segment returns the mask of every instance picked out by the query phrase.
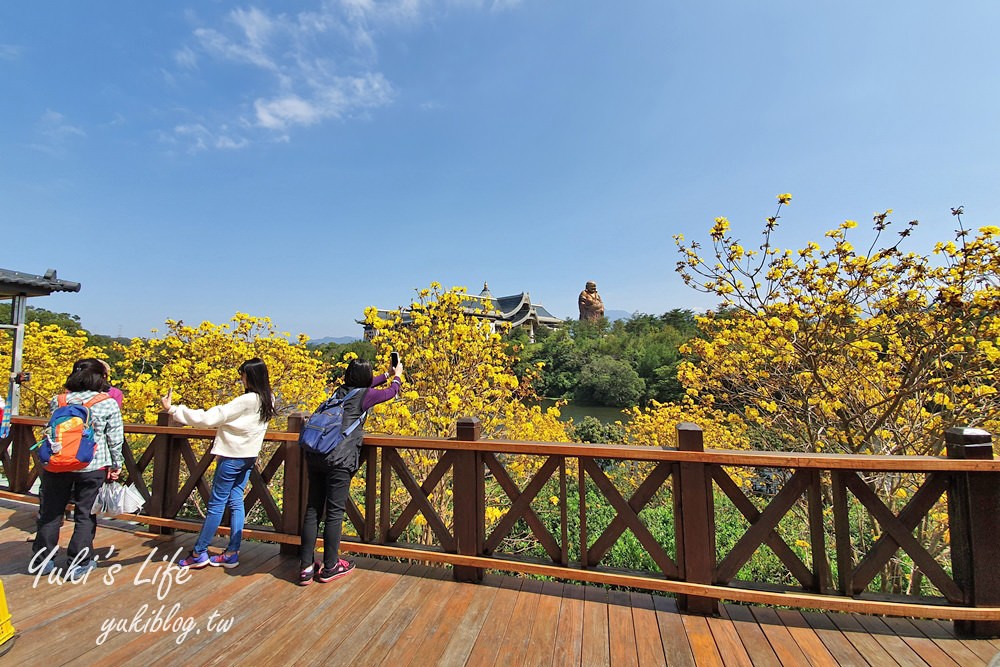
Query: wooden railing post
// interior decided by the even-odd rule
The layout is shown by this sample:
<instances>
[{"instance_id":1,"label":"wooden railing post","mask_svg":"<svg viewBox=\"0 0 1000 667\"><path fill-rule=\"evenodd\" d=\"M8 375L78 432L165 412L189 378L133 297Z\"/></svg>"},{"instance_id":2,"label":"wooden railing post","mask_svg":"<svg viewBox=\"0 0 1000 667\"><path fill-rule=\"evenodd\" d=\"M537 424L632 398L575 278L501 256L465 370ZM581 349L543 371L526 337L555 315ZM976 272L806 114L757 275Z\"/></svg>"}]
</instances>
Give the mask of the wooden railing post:
<instances>
[{"instance_id":1,"label":"wooden railing post","mask_svg":"<svg viewBox=\"0 0 1000 667\"><path fill-rule=\"evenodd\" d=\"M152 442L153 452L152 462L153 470L151 488L151 500L147 507L147 511L150 516L162 518L175 518L166 515L179 486L181 453L172 443L172 436L165 434L156 434ZM178 426L166 411L161 411L157 416L157 426ZM151 532L167 535L175 533L173 528L158 526L150 526Z\"/></svg>"},{"instance_id":2,"label":"wooden railing post","mask_svg":"<svg viewBox=\"0 0 1000 667\"><path fill-rule=\"evenodd\" d=\"M307 478L303 453L297 441L282 441L284 453L284 472L282 492L282 521L281 532L290 535L301 535L307 495ZM296 434L301 433L308 413L296 412L288 417L287 432ZM299 545L281 543L280 553L284 555L299 555Z\"/></svg>"},{"instance_id":3,"label":"wooden railing post","mask_svg":"<svg viewBox=\"0 0 1000 667\"><path fill-rule=\"evenodd\" d=\"M31 448L35 441L33 429L30 425L20 424L12 424L10 431L9 469L7 471L9 489L13 492L26 494L30 492L30 470L32 461Z\"/></svg>"},{"instance_id":4,"label":"wooden railing post","mask_svg":"<svg viewBox=\"0 0 1000 667\"><path fill-rule=\"evenodd\" d=\"M476 451L458 451L453 470L453 510L456 551L459 555L474 556L481 555L485 538L484 534L485 514L484 469L481 453ZM457 420L456 439L460 441L478 441L481 435L481 421L474 417L464 417ZM467 566L454 566L454 577L456 581L475 582L483 581L484 569Z\"/></svg>"},{"instance_id":5,"label":"wooden railing post","mask_svg":"<svg viewBox=\"0 0 1000 667\"><path fill-rule=\"evenodd\" d=\"M716 558L714 497L712 491L712 478L707 464L699 462L681 462L678 466L678 478L675 493L675 531L680 574L686 582L711 585L713 582ZM703 431L698 425L688 422L681 422L677 427L679 451L704 452ZM678 598L678 607L685 611L702 614L718 614L718 603L715 599L681 594Z\"/></svg>"},{"instance_id":6,"label":"wooden railing post","mask_svg":"<svg viewBox=\"0 0 1000 667\"><path fill-rule=\"evenodd\" d=\"M997 538L1000 533L1000 473L990 472L952 472L948 493L949 526L951 539L950 547L954 580L964 592L964 604L970 606L1000 606L1000 542ZM994 458L991 433L980 429L954 427L945 432L947 457L951 459L973 459L990 460ZM954 625L957 634L970 637L986 637L1000 635L1000 621L965 621L955 620Z\"/></svg>"}]
</instances>

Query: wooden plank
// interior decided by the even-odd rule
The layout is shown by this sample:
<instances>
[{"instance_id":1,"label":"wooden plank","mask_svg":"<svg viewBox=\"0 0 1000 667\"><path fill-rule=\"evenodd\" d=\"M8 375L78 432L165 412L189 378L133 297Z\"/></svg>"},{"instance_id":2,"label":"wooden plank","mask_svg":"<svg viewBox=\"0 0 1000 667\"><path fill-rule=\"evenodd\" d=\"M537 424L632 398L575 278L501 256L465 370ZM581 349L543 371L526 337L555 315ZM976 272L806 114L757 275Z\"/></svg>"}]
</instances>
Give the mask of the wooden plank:
<instances>
[{"instance_id":1,"label":"wooden plank","mask_svg":"<svg viewBox=\"0 0 1000 667\"><path fill-rule=\"evenodd\" d=\"M19 576L21 586L5 587L14 626L22 635L7 659L22 664L60 664L95 646L103 622L107 619L124 615L123 608L130 618L144 603L155 609L164 604L158 601L153 586L132 586L130 573L119 573L112 585L105 584L104 576L111 571L98 569L76 584L49 584L46 578L40 579L38 587L34 587L35 577L27 574ZM133 541L119 548L122 558L141 562L147 551L142 545ZM122 601L129 597L133 602L126 607Z\"/></svg>"},{"instance_id":2,"label":"wooden plank","mask_svg":"<svg viewBox=\"0 0 1000 667\"><path fill-rule=\"evenodd\" d=\"M388 603L393 610L373 635L363 646L353 663L360 666L378 665L395 644L399 635L421 611L433 587L432 579L427 576L431 569L425 565L411 565L401 577L401 581L406 580L410 585L404 590L396 588L390 590L390 594L374 604Z\"/></svg>"},{"instance_id":3,"label":"wooden plank","mask_svg":"<svg viewBox=\"0 0 1000 667\"><path fill-rule=\"evenodd\" d=\"M498 662L517 665L524 662L529 650L529 640L538 604L539 593L542 588L542 581L528 579L523 581L516 601L511 613L506 630L500 644Z\"/></svg>"},{"instance_id":4,"label":"wooden plank","mask_svg":"<svg viewBox=\"0 0 1000 667\"><path fill-rule=\"evenodd\" d=\"M395 583L397 576L385 572L388 566L385 562L372 561L358 568L347 577L327 584L314 583L305 588L289 581L298 571L298 559L284 559L275 572L280 573L288 572L288 579L278 579L274 577L260 585L253 600L287 599L289 595L295 595L294 602L283 615L282 636L274 638L284 659L293 664L307 655L309 660L321 659L326 651L339 644L343 637L341 633L330 633L329 619L334 609L340 617L362 619L371 599L376 598ZM257 605L263 608L262 614L241 609L254 601L244 600L235 605L241 612L237 620L239 632L234 636L231 629L226 643L231 646L242 643L257 646L263 637L274 636L275 610L268 605ZM216 651L214 646L200 646L197 651L197 662L224 663L233 656L224 650Z\"/></svg>"},{"instance_id":5,"label":"wooden plank","mask_svg":"<svg viewBox=\"0 0 1000 667\"><path fill-rule=\"evenodd\" d=\"M101 646L95 646L89 651L79 655L80 662L92 664L126 664L143 652L165 643L175 643L178 634L149 633L135 634L121 632L111 634ZM198 620L199 629L207 630L207 620L211 612L215 610L219 598L240 594L248 586L249 577L244 576L221 576L222 581L212 588L213 595L205 596L204 581L199 585L184 584L182 593L178 595L171 594L168 602L180 604L180 614ZM270 576L269 572L280 562L276 550L270 547L257 549L245 547L241 554L240 568L246 568L243 572L255 572L261 580ZM122 612L134 613L139 604L131 594L118 599Z\"/></svg>"},{"instance_id":6,"label":"wooden plank","mask_svg":"<svg viewBox=\"0 0 1000 667\"><path fill-rule=\"evenodd\" d=\"M800 612L793 610L776 610L777 617L784 625L797 645L806 656L811 664L817 667L836 667L841 664L828 649L815 630L811 628Z\"/></svg>"},{"instance_id":7,"label":"wooden plank","mask_svg":"<svg viewBox=\"0 0 1000 667\"><path fill-rule=\"evenodd\" d=\"M439 612L431 617L431 623L425 631L425 637L406 663L419 666L440 664L440 657L448 646L453 628L454 619L462 617L473 597L476 584L458 582L450 580L442 582L448 594L443 605L438 607ZM342 655L338 652L336 659L340 660Z\"/></svg>"},{"instance_id":8,"label":"wooden plank","mask_svg":"<svg viewBox=\"0 0 1000 667\"><path fill-rule=\"evenodd\" d=\"M473 597L464 614L455 620L451 638L439 661L439 667L461 667L467 664L470 655L479 634L488 616L492 604L499 587L495 575L487 575L482 583L478 585L470 585L473 590Z\"/></svg>"},{"instance_id":9,"label":"wooden plank","mask_svg":"<svg viewBox=\"0 0 1000 667\"><path fill-rule=\"evenodd\" d=\"M55 577L40 577L29 574L5 578L5 591L15 627L39 629L54 621L64 622L72 618L73 612L81 605L86 606L123 591L127 593L136 587L131 585L133 578L126 573L114 573L110 568L117 564L142 563L151 552L144 544L126 534L112 535L102 530L95 542L96 552L104 558L112 545L116 548L103 567L99 567L78 583L68 582L60 584ZM16 542L16 547L24 553L15 559L18 564L17 572L25 574L32 546L25 542ZM57 559L57 567L65 574L64 555ZM65 535L59 542L64 543L69 540L69 531L64 531ZM150 587L145 586L134 592L145 594ZM155 602L155 590L147 596ZM113 585L106 585L109 577Z\"/></svg>"},{"instance_id":10,"label":"wooden plank","mask_svg":"<svg viewBox=\"0 0 1000 667\"><path fill-rule=\"evenodd\" d=\"M922 660L933 667L958 667L959 663L952 658L930 639L925 636L912 624L906 619L886 617L880 620L885 624L913 650Z\"/></svg>"},{"instance_id":11,"label":"wooden plank","mask_svg":"<svg viewBox=\"0 0 1000 667\"><path fill-rule=\"evenodd\" d=\"M763 631L753 615L749 607L737 605L725 605L722 612L731 620L754 666L781 667L781 663Z\"/></svg>"},{"instance_id":12,"label":"wooden plank","mask_svg":"<svg viewBox=\"0 0 1000 667\"><path fill-rule=\"evenodd\" d=\"M204 631L199 635L197 629L178 644L179 634L161 632L145 634L122 633L118 636L109 640L110 646L101 646L102 650L92 654L99 656L104 664L148 664L169 655L183 656L185 650L194 650L198 643L215 641L225 646L229 637ZM239 576L220 576L224 580L218 589L226 595L225 600L237 600L252 599L253 593L266 583L273 580L269 570L280 565L280 560L271 548L271 555L263 551L263 562L255 562L256 572ZM200 629L207 629L207 621L210 613L220 609L220 598L205 594L204 577L201 585L190 586L184 594L179 614L195 619ZM141 601L134 594L127 594L120 601L124 616L133 614ZM85 654L80 662L93 664L93 658ZM219 619L225 619L229 617L222 608Z\"/></svg>"},{"instance_id":13,"label":"wooden plank","mask_svg":"<svg viewBox=\"0 0 1000 667\"><path fill-rule=\"evenodd\" d=\"M800 612L801 617L816 634L839 665L845 665L853 667L865 667L869 664L852 643L827 615L815 612Z\"/></svg>"},{"instance_id":14,"label":"wooden plank","mask_svg":"<svg viewBox=\"0 0 1000 667\"><path fill-rule=\"evenodd\" d=\"M731 619L719 617L706 617L710 629L720 654L723 658L727 667L731 665L738 666L749 666L753 664L747 651L743 644Z\"/></svg>"},{"instance_id":15,"label":"wooden plank","mask_svg":"<svg viewBox=\"0 0 1000 667\"><path fill-rule=\"evenodd\" d=\"M681 618L685 632L693 654L695 662L699 667L708 666L724 665L722 657L717 647L706 617L697 615L682 614Z\"/></svg>"},{"instance_id":16,"label":"wooden plank","mask_svg":"<svg viewBox=\"0 0 1000 667\"><path fill-rule=\"evenodd\" d=\"M508 622L515 605L522 580L512 577L504 577L495 595L486 620L469 655L467 664L471 667L484 667L493 665L497 657L500 643L506 631Z\"/></svg>"},{"instance_id":17,"label":"wooden plank","mask_svg":"<svg viewBox=\"0 0 1000 667\"><path fill-rule=\"evenodd\" d=\"M899 664L887 653L880 643L870 636L867 632L853 616L845 614L825 614L826 618L843 633L863 658L873 667L895 667Z\"/></svg>"},{"instance_id":18,"label":"wooden plank","mask_svg":"<svg viewBox=\"0 0 1000 667\"><path fill-rule=\"evenodd\" d=\"M809 661L773 609L767 608L754 607L750 608L753 616L757 621L782 665L809 664Z\"/></svg>"},{"instance_id":19,"label":"wooden plank","mask_svg":"<svg viewBox=\"0 0 1000 667\"><path fill-rule=\"evenodd\" d=\"M379 598L371 600L370 606L362 622L350 625L343 629L348 635L337 650L337 660L347 664L361 664L378 654L379 661L387 652L387 646L378 647L378 642L386 633L395 638L408 623L404 618L410 619L425 610L425 604L433 593L419 574L424 568L420 566L407 567L405 575L399 577L394 586ZM276 655L277 653L261 653L261 660L266 661L269 655ZM287 638L289 642L295 640L294 635ZM389 646L396 642L392 641Z\"/></svg>"},{"instance_id":20,"label":"wooden plank","mask_svg":"<svg viewBox=\"0 0 1000 667\"><path fill-rule=\"evenodd\" d=\"M563 597L560 607L552 665L557 666L581 666L583 638L585 588L579 585L565 584L563 588Z\"/></svg>"},{"instance_id":21,"label":"wooden plank","mask_svg":"<svg viewBox=\"0 0 1000 667\"><path fill-rule=\"evenodd\" d=\"M540 590L537 594L538 600L528 642L528 649L524 659L524 664L531 666L551 665L553 658L561 604L563 583L548 581L543 583Z\"/></svg>"},{"instance_id":22,"label":"wooden plank","mask_svg":"<svg viewBox=\"0 0 1000 667\"><path fill-rule=\"evenodd\" d=\"M639 666L636 644L636 633L632 616L631 599L628 593L620 591L610 591L608 597L609 649L611 665Z\"/></svg>"},{"instance_id":23,"label":"wooden plank","mask_svg":"<svg viewBox=\"0 0 1000 667\"><path fill-rule=\"evenodd\" d=\"M936 620L922 621L921 629L930 637L933 632L935 637L947 637L959 643L980 658L984 663L989 663L998 652L997 648L991 643L985 640L964 638L957 637L952 623Z\"/></svg>"},{"instance_id":24,"label":"wooden plank","mask_svg":"<svg viewBox=\"0 0 1000 667\"><path fill-rule=\"evenodd\" d=\"M417 614L412 618L385 655L386 664L397 665L405 665L410 663L414 656L428 636L435 632L441 615L455 590L451 585L452 583L439 578L442 574L440 568L429 568L425 575L428 583L424 600ZM324 664L332 663L340 660L339 653L328 651Z\"/></svg>"},{"instance_id":25,"label":"wooden plank","mask_svg":"<svg viewBox=\"0 0 1000 667\"><path fill-rule=\"evenodd\" d=\"M656 614L651 594L632 591L630 595L630 605L632 609L632 618L635 634L637 659L639 665L660 665L667 664L660 638Z\"/></svg>"},{"instance_id":26,"label":"wooden plank","mask_svg":"<svg viewBox=\"0 0 1000 667\"><path fill-rule=\"evenodd\" d=\"M924 667L925 663L900 637L896 636L880 618L873 616L853 615L857 622L879 642L887 652L903 667Z\"/></svg>"},{"instance_id":27,"label":"wooden plank","mask_svg":"<svg viewBox=\"0 0 1000 667\"><path fill-rule=\"evenodd\" d=\"M607 591L596 587L586 587L585 591L583 640L582 651L582 664L595 667L610 665L609 634L608 618Z\"/></svg>"},{"instance_id":28,"label":"wooden plank","mask_svg":"<svg viewBox=\"0 0 1000 667\"><path fill-rule=\"evenodd\" d=\"M682 615L678 612L675 599L653 594L653 602L660 632L660 638L667 664L688 667L693 667L695 663L694 656L683 624Z\"/></svg>"},{"instance_id":29,"label":"wooden plank","mask_svg":"<svg viewBox=\"0 0 1000 667\"><path fill-rule=\"evenodd\" d=\"M992 656L982 657L959 640L942 629L936 622L922 619L909 619L908 622L919 632L933 641L947 655L961 665L986 665Z\"/></svg>"}]
</instances>

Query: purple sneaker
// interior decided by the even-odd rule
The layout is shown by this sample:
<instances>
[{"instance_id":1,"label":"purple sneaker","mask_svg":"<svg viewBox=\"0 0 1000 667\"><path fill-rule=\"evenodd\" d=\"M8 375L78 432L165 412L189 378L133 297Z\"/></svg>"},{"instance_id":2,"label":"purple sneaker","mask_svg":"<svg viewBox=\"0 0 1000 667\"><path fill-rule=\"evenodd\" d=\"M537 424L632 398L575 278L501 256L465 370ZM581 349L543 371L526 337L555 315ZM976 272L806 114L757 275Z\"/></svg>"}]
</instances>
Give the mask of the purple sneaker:
<instances>
[{"instance_id":1,"label":"purple sneaker","mask_svg":"<svg viewBox=\"0 0 1000 667\"><path fill-rule=\"evenodd\" d=\"M319 568L315 563L306 568L301 569L298 583L302 586L309 585L313 580Z\"/></svg>"},{"instance_id":2,"label":"purple sneaker","mask_svg":"<svg viewBox=\"0 0 1000 667\"><path fill-rule=\"evenodd\" d=\"M178 566L182 568L195 569L200 569L205 567L210 564L210 559L206 551L198 555L192 551L189 556L179 561Z\"/></svg>"},{"instance_id":3,"label":"purple sneaker","mask_svg":"<svg viewBox=\"0 0 1000 667\"><path fill-rule=\"evenodd\" d=\"M216 567L223 567L227 569L235 568L239 565L238 552L234 552L227 556L225 551L224 552L209 558L209 565Z\"/></svg>"}]
</instances>

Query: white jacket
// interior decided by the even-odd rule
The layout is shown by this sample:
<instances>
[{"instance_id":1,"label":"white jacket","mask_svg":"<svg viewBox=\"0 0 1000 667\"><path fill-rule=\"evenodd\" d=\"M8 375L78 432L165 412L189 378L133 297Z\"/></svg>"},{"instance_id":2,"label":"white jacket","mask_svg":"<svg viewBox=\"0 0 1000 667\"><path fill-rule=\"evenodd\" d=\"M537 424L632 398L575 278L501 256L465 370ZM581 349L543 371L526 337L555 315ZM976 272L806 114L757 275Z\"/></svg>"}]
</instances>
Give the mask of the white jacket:
<instances>
[{"instance_id":1,"label":"white jacket","mask_svg":"<svg viewBox=\"0 0 1000 667\"><path fill-rule=\"evenodd\" d=\"M190 426L202 428L217 428L216 435L211 453L217 455L232 458L245 458L258 457L267 428L267 422L260 421L260 396L254 392L248 392L223 405L213 407L208 410L192 409L182 405L172 405L168 413L182 423Z\"/></svg>"}]
</instances>

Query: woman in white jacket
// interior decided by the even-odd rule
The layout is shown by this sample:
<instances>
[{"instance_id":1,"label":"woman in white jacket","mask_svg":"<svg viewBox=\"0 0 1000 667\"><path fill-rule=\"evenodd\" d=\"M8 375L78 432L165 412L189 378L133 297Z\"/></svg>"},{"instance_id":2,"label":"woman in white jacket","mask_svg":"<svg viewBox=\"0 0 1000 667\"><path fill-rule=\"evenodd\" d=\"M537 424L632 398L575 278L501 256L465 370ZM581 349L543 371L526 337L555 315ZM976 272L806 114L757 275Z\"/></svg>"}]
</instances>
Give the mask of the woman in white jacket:
<instances>
[{"instance_id":1,"label":"woman in white jacket","mask_svg":"<svg viewBox=\"0 0 1000 667\"><path fill-rule=\"evenodd\" d=\"M210 565L232 568L237 566L245 517L244 494L247 482L261 448L268 424L275 412L267 367L261 359L255 358L243 363L238 370L245 393L226 404L206 410L192 409L182 405L171 405L172 389L161 400L164 409L179 422L196 427L217 429L211 453L217 456L216 468L205 520L195 545L189 556L178 563L181 567L197 569ZM207 549L219 526L227 505L230 510L231 535L226 551L210 557Z\"/></svg>"}]
</instances>

